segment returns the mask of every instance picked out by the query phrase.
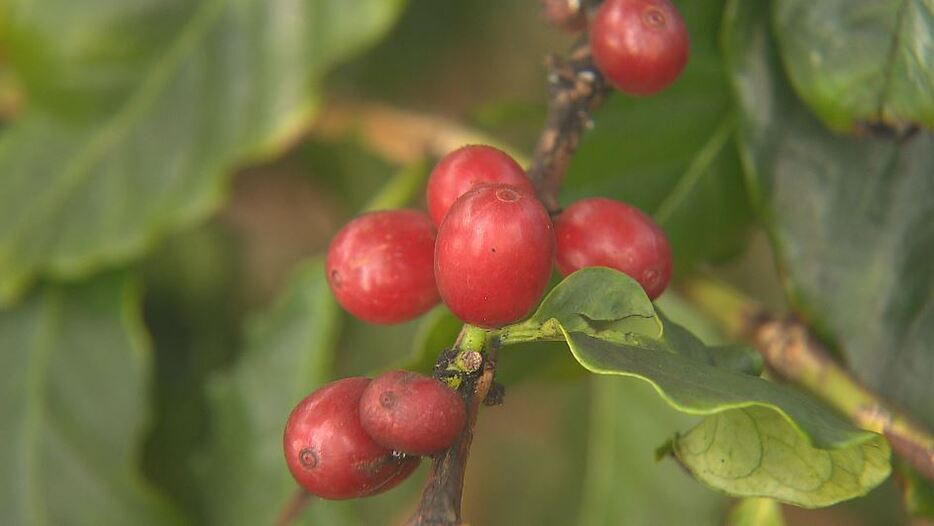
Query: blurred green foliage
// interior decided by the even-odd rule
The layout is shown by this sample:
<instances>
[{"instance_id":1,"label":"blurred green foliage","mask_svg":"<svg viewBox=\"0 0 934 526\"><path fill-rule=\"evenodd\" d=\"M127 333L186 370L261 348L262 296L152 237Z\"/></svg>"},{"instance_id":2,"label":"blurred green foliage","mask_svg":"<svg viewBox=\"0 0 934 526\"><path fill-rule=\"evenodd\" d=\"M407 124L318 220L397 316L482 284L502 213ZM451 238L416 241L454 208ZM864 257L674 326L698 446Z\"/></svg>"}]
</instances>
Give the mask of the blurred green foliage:
<instances>
[{"instance_id":1,"label":"blurred green foliage","mask_svg":"<svg viewBox=\"0 0 934 526\"><path fill-rule=\"evenodd\" d=\"M270 524L297 491L281 460L281 427L292 404L317 386L340 375L369 374L404 363L427 371L437 351L452 342L459 324L443 309L397 327L369 327L338 310L324 283L319 255L334 231L407 167L377 148L356 128L338 137L318 132L315 120L335 100L375 101L472 125L528 153L534 146L547 108L543 54L565 49L574 38L546 26L536 0L451 2L431 0L10 0L0 3L0 419L0 525ZM759 297L784 295L847 360L861 379L932 426L934 207L934 147L929 131L902 137L912 126L931 127L934 6L923 0L841 2L698 0L678 2L691 32L693 56L682 78L669 91L644 100L615 94L599 111L570 168L561 202L595 194L624 199L655 215L671 236L679 278L732 263L724 277L768 275L753 289ZM696 420L674 411L647 386L627 379L586 376L562 343L520 345L501 355L498 380L507 386L506 404L481 412L465 490L465 519L475 524L721 524L729 501L690 478L672 459L653 461L654 450ZM400 524L413 509L425 468L402 486L380 497L352 502L314 502L300 523L338 525ZM786 524L894 524L907 521L892 483L862 499L817 512L785 509ZM722 343L711 323L671 292L659 301L667 314L709 343ZM930 488L909 470L908 511L930 514ZM742 255L753 232L766 233L777 265ZM775 505L745 502L732 519L764 510L774 515ZM422 207L421 195L401 193L394 205Z\"/></svg>"}]
</instances>

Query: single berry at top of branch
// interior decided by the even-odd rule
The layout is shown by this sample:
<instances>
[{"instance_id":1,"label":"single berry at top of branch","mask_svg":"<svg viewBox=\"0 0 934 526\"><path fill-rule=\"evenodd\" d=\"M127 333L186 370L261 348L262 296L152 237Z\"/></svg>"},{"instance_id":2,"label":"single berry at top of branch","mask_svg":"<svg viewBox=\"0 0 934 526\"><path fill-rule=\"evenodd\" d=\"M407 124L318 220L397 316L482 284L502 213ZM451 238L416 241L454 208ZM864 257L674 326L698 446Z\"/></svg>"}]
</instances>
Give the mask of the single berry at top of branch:
<instances>
[{"instance_id":1,"label":"single berry at top of branch","mask_svg":"<svg viewBox=\"0 0 934 526\"><path fill-rule=\"evenodd\" d=\"M525 317L539 302L551 276L555 246L554 230L547 211L534 195L510 185L488 185L478 187L460 197L450 209L439 229L435 253L435 277L442 300L455 315L466 323L486 328L500 327Z\"/></svg>"},{"instance_id":2,"label":"single berry at top of branch","mask_svg":"<svg viewBox=\"0 0 934 526\"><path fill-rule=\"evenodd\" d=\"M420 458L395 455L391 450L377 444L361 426L358 414L359 402L370 380L363 377L351 377L330 383L312 393L296 406L289 417L284 433L283 444L287 465L295 480L310 493L325 499L346 499L373 495L388 490L407 478L418 465Z\"/></svg>"},{"instance_id":3,"label":"single berry at top of branch","mask_svg":"<svg viewBox=\"0 0 934 526\"><path fill-rule=\"evenodd\" d=\"M494 147L483 145L469 145L450 152L434 167L427 184L426 195L429 214L436 225L440 225L451 206L459 197L478 186L486 184L508 184L534 195L534 190L522 167L509 155Z\"/></svg>"},{"instance_id":4,"label":"single berry at top of branch","mask_svg":"<svg viewBox=\"0 0 934 526\"><path fill-rule=\"evenodd\" d=\"M590 42L593 59L598 68L616 88L631 95L644 96L653 94L671 85L677 78L688 61L690 43L686 27L678 9L668 0L606 0L598 9L591 27Z\"/></svg>"},{"instance_id":5,"label":"single berry at top of branch","mask_svg":"<svg viewBox=\"0 0 934 526\"><path fill-rule=\"evenodd\" d=\"M366 321L385 324L406 321L423 313L438 303L439 297L433 276L433 259L436 230L429 217L421 212L409 210L394 210L368 213L355 218L340 230L329 246L326 261L327 280L332 291L340 304L353 315Z\"/></svg>"},{"instance_id":6,"label":"single berry at top of branch","mask_svg":"<svg viewBox=\"0 0 934 526\"><path fill-rule=\"evenodd\" d=\"M670 279L672 270L672 254L667 238L659 226L648 216L638 209L621 202L604 198L590 198L577 201L562 212L555 222L557 245L556 261L559 271L565 276L585 267L598 266L610 267L625 273L640 283L650 299L656 299L665 289Z\"/></svg>"},{"instance_id":7,"label":"single berry at top of branch","mask_svg":"<svg viewBox=\"0 0 934 526\"><path fill-rule=\"evenodd\" d=\"M363 427L376 442L387 448L411 455L432 455L451 446L464 427L466 419L466 408L463 400L459 394L438 380L410 371L397 370L385 373L375 378L363 393L360 403L360 420Z\"/></svg>"}]
</instances>

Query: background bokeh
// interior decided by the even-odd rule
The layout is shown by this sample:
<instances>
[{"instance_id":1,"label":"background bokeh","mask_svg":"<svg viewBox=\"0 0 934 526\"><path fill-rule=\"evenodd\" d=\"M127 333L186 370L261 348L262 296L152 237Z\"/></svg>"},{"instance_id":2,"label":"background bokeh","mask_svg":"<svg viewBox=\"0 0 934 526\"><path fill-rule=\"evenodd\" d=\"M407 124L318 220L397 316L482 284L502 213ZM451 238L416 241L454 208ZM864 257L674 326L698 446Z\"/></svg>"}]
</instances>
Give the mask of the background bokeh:
<instances>
[{"instance_id":1,"label":"background bokeh","mask_svg":"<svg viewBox=\"0 0 934 526\"><path fill-rule=\"evenodd\" d=\"M1 524L271 524L296 490L281 458L280 431L294 402L327 380L431 361L431 353L452 342L459 326L442 307L413 322L381 328L354 320L334 304L323 278L320 256L337 229L376 197L393 206L425 207L421 186L436 157L464 142L492 142L528 160L547 110L544 55L566 50L575 38L546 24L537 0L445 2L434 0L10 0L0 3L0 419L0 515ZM561 202L595 194L626 200L653 214L673 240L677 281L699 272L727 281L778 312L791 308L812 322L826 342L853 363L860 377L932 426L932 366L934 211L931 201L934 142L925 131L903 142L892 139L916 122L931 126L930 101L898 83L900 67L924 88L933 76L931 66L893 65L894 109L882 116L888 135L872 135L860 100L840 109L826 88L873 76L873 54L830 81L796 61L806 51L788 28L800 27L802 40L829 32L854 42L852 56L875 45L874 15L888 21L885 3L828 1L829 29L795 13L795 2L679 1L692 38L691 60L680 81L659 96L639 100L616 93L599 109L567 176ZM674 411L640 380L588 376L559 343L504 351L498 367L507 402L481 412L467 473L464 520L475 525L722 525L733 501L696 482L670 458L656 462L655 449L697 420ZM313 502L298 523L337 525L401 524L415 507L425 465L392 493L354 502ZM788 525L909 525L895 478L862 498L821 510L782 508ZM677 286L659 301L665 311L709 342L723 341L713 322L677 294ZM902 17L934 18L928 2L904 2ZM931 49L932 25L901 30ZM866 18L850 24L839 14L849 10Z\"/></svg>"}]
</instances>

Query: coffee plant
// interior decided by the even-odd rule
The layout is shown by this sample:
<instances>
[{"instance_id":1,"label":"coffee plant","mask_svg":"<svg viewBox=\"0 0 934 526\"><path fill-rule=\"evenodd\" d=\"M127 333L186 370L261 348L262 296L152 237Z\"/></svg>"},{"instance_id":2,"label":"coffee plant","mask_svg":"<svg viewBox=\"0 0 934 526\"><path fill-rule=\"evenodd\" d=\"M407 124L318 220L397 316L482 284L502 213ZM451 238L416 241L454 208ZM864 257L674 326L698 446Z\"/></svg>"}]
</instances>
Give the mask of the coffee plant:
<instances>
[{"instance_id":1,"label":"coffee plant","mask_svg":"<svg viewBox=\"0 0 934 526\"><path fill-rule=\"evenodd\" d=\"M0 525L374 525L641 525L924 524L934 520L934 35L934 5L928 0L522 0L515 2L440 2L433 0L10 0L0 3L0 401Z\"/></svg>"}]
</instances>

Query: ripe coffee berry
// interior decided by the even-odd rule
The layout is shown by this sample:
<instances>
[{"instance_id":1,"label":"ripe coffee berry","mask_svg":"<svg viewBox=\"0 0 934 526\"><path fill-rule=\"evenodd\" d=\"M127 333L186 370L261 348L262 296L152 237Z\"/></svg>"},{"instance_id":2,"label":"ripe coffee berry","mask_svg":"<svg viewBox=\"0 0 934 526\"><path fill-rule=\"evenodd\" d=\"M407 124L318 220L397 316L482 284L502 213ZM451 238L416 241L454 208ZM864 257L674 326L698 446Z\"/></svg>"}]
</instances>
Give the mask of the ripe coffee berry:
<instances>
[{"instance_id":1,"label":"ripe coffee berry","mask_svg":"<svg viewBox=\"0 0 934 526\"><path fill-rule=\"evenodd\" d=\"M360 216L343 227L332 241L327 252L326 268L328 283L339 303L348 311L360 319L374 323L397 323L411 319L423 313L439 302L439 297L433 276L433 256L436 231L428 216L420 212L408 210L371 212Z\"/></svg>"},{"instance_id":2,"label":"ripe coffee berry","mask_svg":"<svg viewBox=\"0 0 934 526\"><path fill-rule=\"evenodd\" d=\"M408 371L399 370L385 373L372 381L363 393L360 403L360 424L378 444L392 450L412 455L431 455L450 447L463 429L466 419L465 405L460 395L436 379Z\"/></svg>"},{"instance_id":3,"label":"ripe coffee berry","mask_svg":"<svg viewBox=\"0 0 934 526\"><path fill-rule=\"evenodd\" d=\"M493 147L481 145L464 146L446 155L433 170L429 179L426 192L429 214L436 225L440 225L451 206L459 197L477 186L488 184L508 184L534 195L534 190L521 166L507 154Z\"/></svg>"},{"instance_id":4,"label":"ripe coffee berry","mask_svg":"<svg viewBox=\"0 0 934 526\"><path fill-rule=\"evenodd\" d=\"M557 242L557 266L563 276L585 267L604 266L624 272L641 284L650 299L655 299L665 290L671 275L671 250L665 234L650 217L639 210L624 203L604 198L591 198L577 201L561 213L555 223Z\"/></svg>"},{"instance_id":5,"label":"ripe coffee berry","mask_svg":"<svg viewBox=\"0 0 934 526\"><path fill-rule=\"evenodd\" d=\"M389 489L405 479L419 464L419 457L401 457L374 442L360 424L358 409L361 396L370 382L369 378L355 377L336 381L317 390L300 402L292 412L286 425L283 442L286 459L290 471L298 483L311 493L325 499L346 499L372 495Z\"/></svg>"},{"instance_id":6,"label":"ripe coffee berry","mask_svg":"<svg viewBox=\"0 0 934 526\"><path fill-rule=\"evenodd\" d=\"M443 301L458 318L473 325L488 328L500 327L523 318L537 305L549 281L555 249L554 231L548 214L542 205L533 195L507 185L489 185L476 188L460 197L451 208L440 227L435 250L435 278Z\"/></svg>"},{"instance_id":7,"label":"ripe coffee berry","mask_svg":"<svg viewBox=\"0 0 934 526\"><path fill-rule=\"evenodd\" d=\"M675 6L668 0L606 0L598 10L591 27L590 44L593 58L597 66L614 86L628 94L644 96L658 92L673 83L685 66L689 53L689 39L685 25Z\"/></svg>"}]
</instances>

